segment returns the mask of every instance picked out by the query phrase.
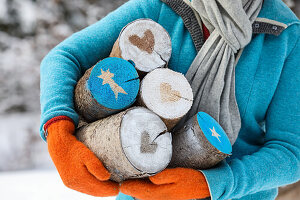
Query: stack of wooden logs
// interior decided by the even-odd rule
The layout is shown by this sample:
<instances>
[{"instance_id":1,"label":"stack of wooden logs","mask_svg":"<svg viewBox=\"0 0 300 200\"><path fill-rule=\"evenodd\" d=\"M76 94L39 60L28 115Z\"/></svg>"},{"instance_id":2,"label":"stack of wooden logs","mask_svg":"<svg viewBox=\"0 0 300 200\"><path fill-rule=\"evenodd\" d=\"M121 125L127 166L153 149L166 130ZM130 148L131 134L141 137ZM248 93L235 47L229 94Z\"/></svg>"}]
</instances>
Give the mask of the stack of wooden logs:
<instances>
[{"instance_id":1,"label":"stack of wooden logs","mask_svg":"<svg viewBox=\"0 0 300 200\"><path fill-rule=\"evenodd\" d=\"M193 93L191 87L183 74L167 69L168 62L171 57L171 40L167 31L159 24L149 19L141 19L133 22L124 27L113 47L110 57L99 62L85 73L78 83L75 89L75 107L84 122L76 131L76 137L94 152L112 174L111 179L118 182L128 179L146 177L156 174L169 166L176 167L180 166L201 169L211 167L226 157L231 153L231 145L226 135L216 121L211 136L207 135L208 128L202 120L211 120L207 114L200 113L188 121L183 128L171 134L172 130L190 109L193 103ZM215 144L214 137L220 141L220 137L225 138L223 145Z\"/></svg>"}]
</instances>

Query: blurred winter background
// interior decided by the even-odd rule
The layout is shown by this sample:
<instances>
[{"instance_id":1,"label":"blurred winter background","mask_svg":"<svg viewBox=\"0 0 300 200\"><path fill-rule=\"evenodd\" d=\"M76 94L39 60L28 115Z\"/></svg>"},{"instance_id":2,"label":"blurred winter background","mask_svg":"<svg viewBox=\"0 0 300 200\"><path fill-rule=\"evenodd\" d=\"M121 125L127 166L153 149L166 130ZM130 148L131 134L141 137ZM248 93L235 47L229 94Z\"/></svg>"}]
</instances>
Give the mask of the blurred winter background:
<instances>
[{"instance_id":1,"label":"blurred winter background","mask_svg":"<svg viewBox=\"0 0 300 200\"><path fill-rule=\"evenodd\" d=\"M38 131L39 127L39 65L42 59L53 47L73 33L99 20L113 10L123 4L127 0L30 0L0 0L0 198L4 200L12 200L16 199L31 200L45 199L50 200L57 200L96 199L70 190L63 186L47 152L47 144L40 139ZM298 184L282 189L280 200L300 199L300 188ZM300 16L300 0L286 0L286 3Z\"/></svg>"}]
</instances>

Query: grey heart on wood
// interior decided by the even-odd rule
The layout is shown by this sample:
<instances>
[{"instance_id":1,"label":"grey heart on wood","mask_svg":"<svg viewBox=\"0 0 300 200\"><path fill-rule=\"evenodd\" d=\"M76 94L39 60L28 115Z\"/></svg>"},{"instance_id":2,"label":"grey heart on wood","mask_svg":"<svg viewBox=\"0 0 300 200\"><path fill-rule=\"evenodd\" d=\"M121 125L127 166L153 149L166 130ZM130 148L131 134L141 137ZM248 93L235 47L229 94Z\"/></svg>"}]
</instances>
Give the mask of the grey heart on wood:
<instances>
[{"instance_id":1,"label":"grey heart on wood","mask_svg":"<svg viewBox=\"0 0 300 200\"><path fill-rule=\"evenodd\" d=\"M153 141L150 142L150 137L149 133L145 132L144 131L141 135L141 148L140 146L141 153L155 153L157 148L157 143L156 143Z\"/></svg>"}]
</instances>

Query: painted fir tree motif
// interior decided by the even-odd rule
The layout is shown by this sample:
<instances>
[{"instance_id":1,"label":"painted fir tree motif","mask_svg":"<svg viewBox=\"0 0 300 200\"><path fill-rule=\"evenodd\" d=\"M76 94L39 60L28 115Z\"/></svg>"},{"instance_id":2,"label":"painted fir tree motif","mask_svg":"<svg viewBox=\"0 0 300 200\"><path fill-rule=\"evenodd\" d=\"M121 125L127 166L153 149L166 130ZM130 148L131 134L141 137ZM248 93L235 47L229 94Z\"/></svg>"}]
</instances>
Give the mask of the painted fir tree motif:
<instances>
[{"instance_id":1,"label":"painted fir tree motif","mask_svg":"<svg viewBox=\"0 0 300 200\"><path fill-rule=\"evenodd\" d=\"M103 80L102 85L108 84L114 93L115 94L115 98L118 99L118 94L120 93L127 94L127 92L112 79L114 76L114 74L109 71L109 69L106 70L108 71L103 71L103 69L101 69L101 75L100 75L97 77Z\"/></svg>"}]
</instances>

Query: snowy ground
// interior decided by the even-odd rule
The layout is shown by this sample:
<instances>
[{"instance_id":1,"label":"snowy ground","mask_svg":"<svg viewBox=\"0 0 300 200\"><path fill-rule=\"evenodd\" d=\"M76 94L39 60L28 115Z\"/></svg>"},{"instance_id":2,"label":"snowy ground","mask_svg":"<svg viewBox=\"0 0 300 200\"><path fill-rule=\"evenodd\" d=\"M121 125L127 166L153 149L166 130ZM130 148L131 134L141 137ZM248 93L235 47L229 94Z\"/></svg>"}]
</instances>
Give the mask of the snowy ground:
<instances>
[{"instance_id":1,"label":"snowy ground","mask_svg":"<svg viewBox=\"0 0 300 200\"><path fill-rule=\"evenodd\" d=\"M40 113L16 113L12 114L0 115L0 172L3 171L27 170L30 169L53 169L54 167L49 156L47 149L47 144L40 138L39 133L39 121Z\"/></svg>"},{"instance_id":2,"label":"snowy ground","mask_svg":"<svg viewBox=\"0 0 300 200\"><path fill-rule=\"evenodd\" d=\"M97 198L79 193L64 186L53 164L47 151L47 145L40 137L38 132L39 124L39 113L24 113L22 114L14 114L0 115L0 197L1 200L74 200L112 200L116 197L106 198Z\"/></svg>"},{"instance_id":3,"label":"snowy ground","mask_svg":"<svg viewBox=\"0 0 300 200\"><path fill-rule=\"evenodd\" d=\"M98 198L79 193L68 188L64 186L58 174L55 170L34 170L30 171L8 172L0 172L0 193L1 199L6 200L20 200L18 199L27 200L114 200L115 197L102 198ZM299 200L300 192L300 185L298 184L292 191L288 192L283 192L277 200Z\"/></svg>"},{"instance_id":4,"label":"snowy ground","mask_svg":"<svg viewBox=\"0 0 300 200\"><path fill-rule=\"evenodd\" d=\"M62 200L110 200L114 200L115 197L102 198L98 198L79 193L65 187L60 178L58 174L55 170L37 170L33 171L10 172L0 173L0 189L1 199L6 200Z\"/></svg>"}]
</instances>

